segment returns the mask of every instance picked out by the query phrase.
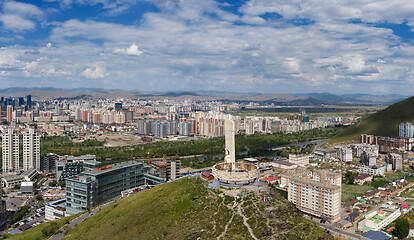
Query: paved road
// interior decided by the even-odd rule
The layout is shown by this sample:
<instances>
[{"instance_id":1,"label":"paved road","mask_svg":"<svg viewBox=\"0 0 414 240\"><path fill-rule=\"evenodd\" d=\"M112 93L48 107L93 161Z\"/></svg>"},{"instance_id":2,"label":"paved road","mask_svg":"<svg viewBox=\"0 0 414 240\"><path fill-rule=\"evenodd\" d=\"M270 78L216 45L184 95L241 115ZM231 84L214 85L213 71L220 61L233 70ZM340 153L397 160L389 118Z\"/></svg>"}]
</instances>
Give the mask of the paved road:
<instances>
[{"instance_id":1,"label":"paved road","mask_svg":"<svg viewBox=\"0 0 414 240\"><path fill-rule=\"evenodd\" d=\"M363 239L368 239L364 237L353 233L348 232L344 230L337 228L333 226L319 223L315 223L319 226L330 231L335 233L340 236L344 238L351 239L356 239L354 240Z\"/></svg>"}]
</instances>

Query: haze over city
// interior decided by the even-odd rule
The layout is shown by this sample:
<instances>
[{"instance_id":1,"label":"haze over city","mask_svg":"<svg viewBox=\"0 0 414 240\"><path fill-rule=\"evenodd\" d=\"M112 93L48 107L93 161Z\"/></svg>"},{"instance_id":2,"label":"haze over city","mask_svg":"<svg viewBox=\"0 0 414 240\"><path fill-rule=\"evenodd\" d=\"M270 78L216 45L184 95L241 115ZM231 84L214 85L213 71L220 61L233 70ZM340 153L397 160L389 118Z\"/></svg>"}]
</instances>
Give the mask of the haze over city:
<instances>
[{"instance_id":1,"label":"haze over city","mask_svg":"<svg viewBox=\"0 0 414 240\"><path fill-rule=\"evenodd\" d=\"M134 89L148 91L228 90L236 92L289 93L324 92L339 93L369 93L376 94L393 93L408 94L413 84L413 43L414 5L409 0L387 1L319 1L315 0L294 2L288 1L215 1L211 0L189 1L141 1L137 0L123 1L96 0L86 1L46 1L2 1L0 16L1 27L0 78L3 87L99 87L107 89Z\"/></svg>"}]
</instances>

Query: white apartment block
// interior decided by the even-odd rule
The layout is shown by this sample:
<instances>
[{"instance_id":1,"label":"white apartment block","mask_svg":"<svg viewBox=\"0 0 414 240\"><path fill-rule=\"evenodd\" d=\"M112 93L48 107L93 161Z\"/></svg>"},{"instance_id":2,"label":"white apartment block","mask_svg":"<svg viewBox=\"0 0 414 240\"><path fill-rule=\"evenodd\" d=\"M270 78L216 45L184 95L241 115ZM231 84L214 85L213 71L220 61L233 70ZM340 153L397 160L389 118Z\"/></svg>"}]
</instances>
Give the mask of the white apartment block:
<instances>
[{"instance_id":1,"label":"white apartment block","mask_svg":"<svg viewBox=\"0 0 414 240\"><path fill-rule=\"evenodd\" d=\"M19 169L19 136L17 132L14 128L9 127L4 130L2 140L2 160L3 172L17 172Z\"/></svg>"},{"instance_id":2,"label":"white apartment block","mask_svg":"<svg viewBox=\"0 0 414 240\"><path fill-rule=\"evenodd\" d=\"M295 164L299 165L299 166L303 167L309 164L309 159L310 155L306 154L289 154L289 162Z\"/></svg>"},{"instance_id":3,"label":"white apartment block","mask_svg":"<svg viewBox=\"0 0 414 240\"><path fill-rule=\"evenodd\" d=\"M389 164L384 166L379 165L371 166L361 166L357 171L358 173L363 174L374 175L372 176L379 175L384 176L386 172L390 171L392 170L392 166L393 165Z\"/></svg>"},{"instance_id":4,"label":"white apartment block","mask_svg":"<svg viewBox=\"0 0 414 240\"><path fill-rule=\"evenodd\" d=\"M341 208L341 186L333 185L326 177L326 170L318 173L319 181L311 180L311 177L294 177L289 179L288 194L288 200L295 204L297 208L303 212L326 219L331 222L336 222L340 220L341 216L340 212Z\"/></svg>"},{"instance_id":5,"label":"white apartment block","mask_svg":"<svg viewBox=\"0 0 414 240\"><path fill-rule=\"evenodd\" d=\"M343 162L352 162L352 150L350 148L344 147L339 149L339 159Z\"/></svg>"},{"instance_id":6,"label":"white apartment block","mask_svg":"<svg viewBox=\"0 0 414 240\"><path fill-rule=\"evenodd\" d=\"M23 166L24 170L29 170L27 169L33 168L37 170L38 171L40 171L40 137L36 130L33 128L26 128L25 131L23 135Z\"/></svg>"},{"instance_id":7,"label":"white apartment block","mask_svg":"<svg viewBox=\"0 0 414 240\"><path fill-rule=\"evenodd\" d=\"M414 125L410 124L412 123L404 122L399 125L399 135L400 137L404 137L409 138L414 137Z\"/></svg>"}]
</instances>

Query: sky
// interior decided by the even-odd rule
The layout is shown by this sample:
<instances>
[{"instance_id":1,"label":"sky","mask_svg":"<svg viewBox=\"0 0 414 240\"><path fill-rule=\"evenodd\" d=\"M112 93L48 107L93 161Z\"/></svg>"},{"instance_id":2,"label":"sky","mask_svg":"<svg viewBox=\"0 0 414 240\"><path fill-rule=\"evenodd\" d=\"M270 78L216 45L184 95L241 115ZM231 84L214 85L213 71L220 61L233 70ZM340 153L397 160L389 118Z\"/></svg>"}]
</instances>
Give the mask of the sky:
<instances>
[{"instance_id":1,"label":"sky","mask_svg":"<svg viewBox=\"0 0 414 240\"><path fill-rule=\"evenodd\" d=\"M211 90L231 92L290 93L327 92L337 94L359 93L376 94L412 94L414 87L414 2L410 0L251 0L244 1L202 0L66 0L0 1L0 88L17 87L35 87L129 89L148 91L188 91Z\"/></svg>"}]
</instances>

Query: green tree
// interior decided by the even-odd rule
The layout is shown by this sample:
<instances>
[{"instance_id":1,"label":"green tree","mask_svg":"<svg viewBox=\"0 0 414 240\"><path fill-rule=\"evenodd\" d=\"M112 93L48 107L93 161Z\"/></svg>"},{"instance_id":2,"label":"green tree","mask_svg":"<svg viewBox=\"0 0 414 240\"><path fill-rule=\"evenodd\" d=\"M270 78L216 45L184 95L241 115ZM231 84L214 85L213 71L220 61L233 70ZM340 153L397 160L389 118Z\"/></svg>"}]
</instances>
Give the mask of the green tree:
<instances>
[{"instance_id":1,"label":"green tree","mask_svg":"<svg viewBox=\"0 0 414 240\"><path fill-rule=\"evenodd\" d=\"M395 222L395 228L392 233L400 239L406 238L408 235L410 230L409 223L407 219L408 218L400 217Z\"/></svg>"},{"instance_id":2,"label":"green tree","mask_svg":"<svg viewBox=\"0 0 414 240\"><path fill-rule=\"evenodd\" d=\"M66 186L66 182L64 181L59 181L59 183L58 183L60 187L65 187Z\"/></svg>"},{"instance_id":3,"label":"green tree","mask_svg":"<svg viewBox=\"0 0 414 240\"><path fill-rule=\"evenodd\" d=\"M54 181L49 182L49 186L54 187L58 185L57 181L54 180Z\"/></svg>"},{"instance_id":4,"label":"green tree","mask_svg":"<svg viewBox=\"0 0 414 240\"><path fill-rule=\"evenodd\" d=\"M39 201L43 200L43 199L42 195L37 195L36 198L36 200L40 200Z\"/></svg>"}]
</instances>

